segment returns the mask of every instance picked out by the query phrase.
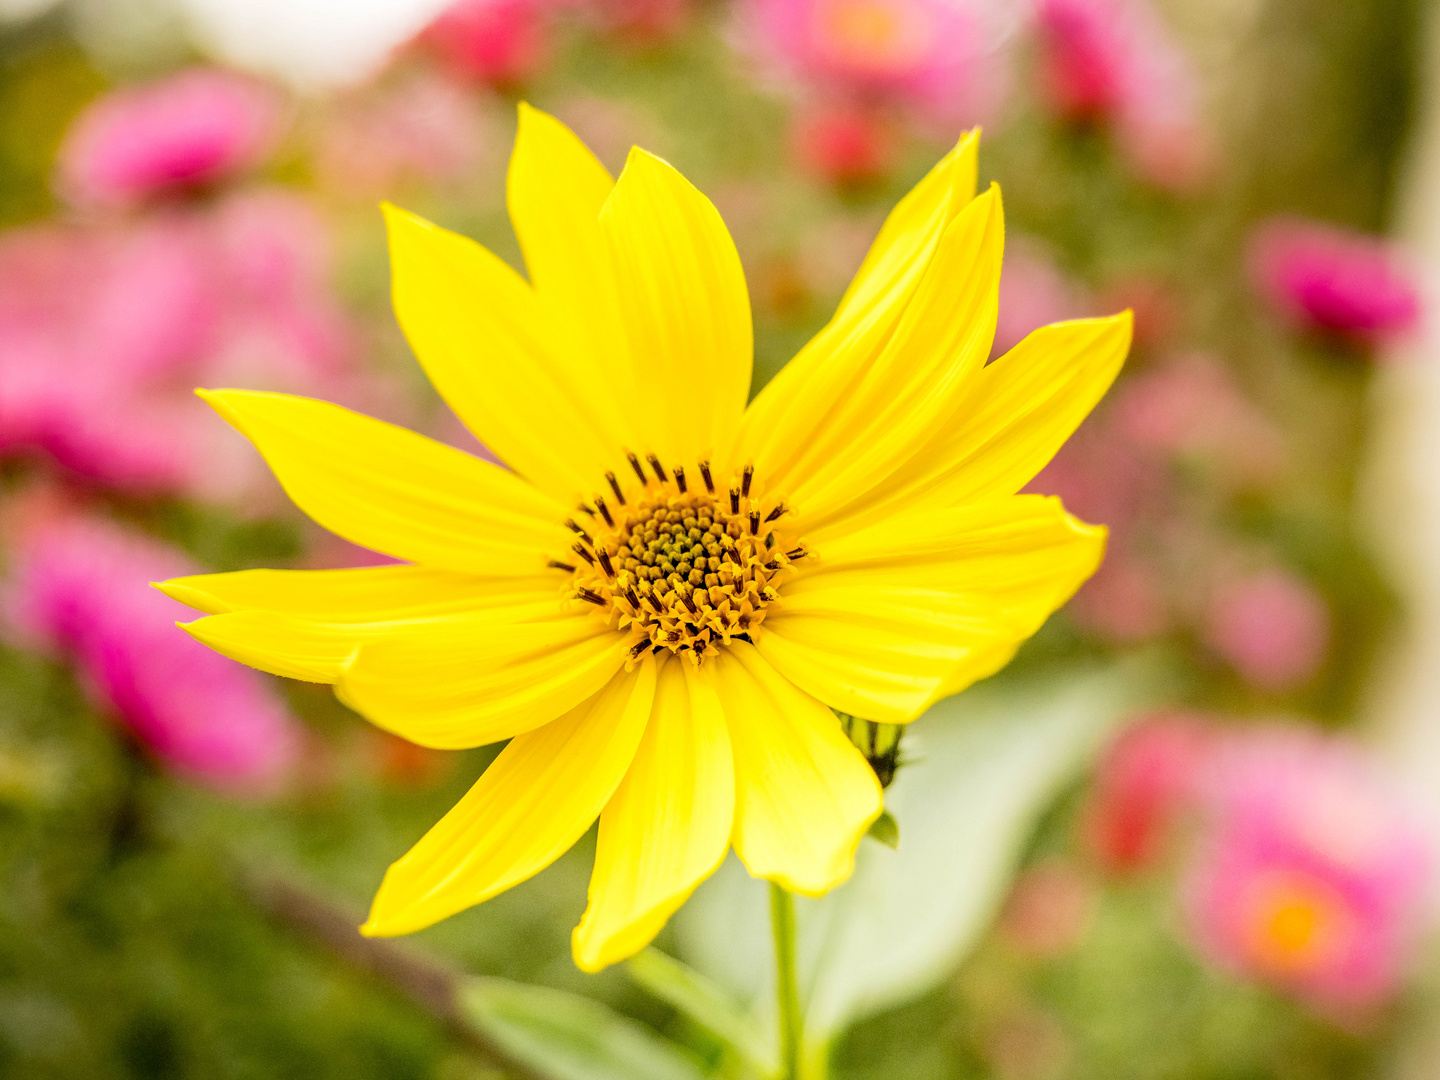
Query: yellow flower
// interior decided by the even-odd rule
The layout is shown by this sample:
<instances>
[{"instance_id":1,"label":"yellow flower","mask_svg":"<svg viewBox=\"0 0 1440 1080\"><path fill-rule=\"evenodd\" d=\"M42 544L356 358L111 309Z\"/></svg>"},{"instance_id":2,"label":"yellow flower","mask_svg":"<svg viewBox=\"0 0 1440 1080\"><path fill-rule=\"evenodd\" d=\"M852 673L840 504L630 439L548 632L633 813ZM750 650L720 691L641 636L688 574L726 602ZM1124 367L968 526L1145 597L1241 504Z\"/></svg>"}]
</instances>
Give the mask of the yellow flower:
<instances>
[{"instance_id":1,"label":"yellow flower","mask_svg":"<svg viewBox=\"0 0 1440 1080\"><path fill-rule=\"evenodd\" d=\"M161 588L209 615L185 629L220 652L277 675L333 684L340 699L379 726L428 747L459 748L511 740L466 796L386 874L363 932L385 936L418 930L537 874L600 820L588 908L572 939L578 966L595 971L644 947L732 846L751 873L803 894L822 894L849 876L857 843L882 808L881 788L831 710L897 724L1000 667L1099 564L1105 532L1069 517L1055 499L1015 493L1044 465L1113 381L1129 344L1129 315L1045 327L989 366L1004 231L998 189L974 197L977 136L969 133L893 211L832 320L750 404L753 332L741 263L715 207L668 164L636 148L617 182L557 120L522 105L507 197L530 282L474 242L387 205L396 314L415 353L447 403L514 472L327 402L228 389L202 395L260 449L291 498L323 527L410 565L328 571L252 571L176 579Z\"/></svg>"}]
</instances>

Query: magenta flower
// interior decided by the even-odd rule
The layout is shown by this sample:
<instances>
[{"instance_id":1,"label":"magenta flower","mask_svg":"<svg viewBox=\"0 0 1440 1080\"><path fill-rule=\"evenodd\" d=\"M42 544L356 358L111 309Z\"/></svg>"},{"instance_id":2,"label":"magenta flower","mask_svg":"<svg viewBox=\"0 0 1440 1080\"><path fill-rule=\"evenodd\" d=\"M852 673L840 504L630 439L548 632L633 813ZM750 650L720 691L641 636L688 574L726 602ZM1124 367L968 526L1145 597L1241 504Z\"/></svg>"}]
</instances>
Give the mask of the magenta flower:
<instances>
[{"instance_id":1,"label":"magenta flower","mask_svg":"<svg viewBox=\"0 0 1440 1080\"><path fill-rule=\"evenodd\" d=\"M1203 633L1206 643L1252 685L1268 691L1283 691L1302 685L1314 675L1325 658L1331 631L1330 614L1322 597L1310 585L1285 570L1273 569L1225 581L1216 589L1208 605Z\"/></svg>"},{"instance_id":2,"label":"magenta flower","mask_svg":"<svg viewBox=\"0 0 1440 1080\"><path fill-rule=\"evenodd\" d=\"M1432 860L1419 835L1389 795L1390 787L1351 743L1302 729L1276 726L1233 737L1217 753L1207 791L1209 829L1186 881L1186 913L1194 941L1212 961L1235 972L1278 985L1327 1012L1353 1016L1381 1004L1396 991L1429 884Z\"/></svg>"},{"instance_id":3,"label":"magenta flower","mask_svg":"<svg viewBox=\"0 0 1440 1080\"><path fill-rule=\"evenodd\" d=\"M1163 187L1186 188L1201 178L1209 165L1210 141L1199 113L1196 80L1188 59L1145 0L1040 0L1037 10L1042 89L1053 111L1073 121L1107 121L1120 148L1139 175Z\"/></svg>"},{"instance_id":4,"label":"magenta flower","mask_svg":"<svg viewBox=\"0 0 1440 1080\"><path fill-rule=\"evenodd\" d=\"M1180 713L1160 713L1138 720L1110 746L1099 764L1093 784L1087 820L1087 835L1092 849L1103 866L1116 873L1132 872L1151 865L1162 853L1179 819L1192 807L1201 786L1213 738L1212 726L1206 718Z\"/></svg>"},{"instance_id":5,"label":"magenta flower","mask_svg":"<svg viewBox=\"0 0 1440 1080\"><path fill-rule=\"evenodd\" d=\"M1276 218L1257 229L1250 245L1250 269L1253 281L1269 302L1288 318L1307 328L1373 342L1408 331L1416 325L1422 312L1419 292L1394 249L1381 238L1322 223L1291 218Z\"/></svg>"},{"instance_id":6,"label":"magenta flower","mask_svg":"<svg viewBox=\"0 0 1440 1080\"><path fill-rule=\"evenodd\" d=\"M420 41L427 46L456 74L494 86L508 86L523 82L535 74L543 64L549 52L549 8L554 5L544 0L459 0L442 13L421 35Z\"/></svg>"},{"instance_id":7,"label":"magenta flower","mask_svg":"<svg viewBox=\"0 0 1440 1080\"><path fill-rule=\"evenodd\" d=\"M152 589L148 583L191 571L183 554L106 522L61 516L33 524L20 538L5 589L7 617L21 640L72 658L89 695L169 768L197 782L232 792L266 792L278 788L296 762L301 733L269 686L253 672L174 632L175 622L190 617L187 608Z\"/></svg>"},{"instance_id":8,"label":"magenta flower","mask_svg":"<svg viewBox=\"0 0 1440 1080\"><path fill-rule=\"evenodd\" d=\"M827 97L905 103L949 120L973 121L994 108L1006 89L1006 72L1000 64L993 14L983 5L953 0L750 0L743 10L743 32L752 40L754 49L786 74Z\"/></svg>"},{"instance_id":9,"label":"magenta flower","mask_svg":"<svg viewBox=\"0 0 1440 1080\"><path fill-rule=\"evenodd\" d=\"M63 198L83 208L128 207L154 195L211 183L258 165L273 148L283 117L281 101L273 90L248 78L216 69L191 69L147 85L115 91L84 109L69 131L59 153L56 186Z\"/></svg>"},{"instance_id":10,"label":"magenta flower","mask_svg":"<svg viewBox=\"0 0 1440 1080\"><path fill-rule=\"evenodd\" d=\"M0 455L39 450L81 478L139 496L167 492L215 496L238 490L262 475L239 442L217 433L191 392L198 383L232 382L310 393L348 373L352 331L328 288L328 236L305 200L282 192L259 191L230 197L202 213L168 214L125 229L87 231L43 226L9 233L0 242Z\"/></svg>"}]
</instances>

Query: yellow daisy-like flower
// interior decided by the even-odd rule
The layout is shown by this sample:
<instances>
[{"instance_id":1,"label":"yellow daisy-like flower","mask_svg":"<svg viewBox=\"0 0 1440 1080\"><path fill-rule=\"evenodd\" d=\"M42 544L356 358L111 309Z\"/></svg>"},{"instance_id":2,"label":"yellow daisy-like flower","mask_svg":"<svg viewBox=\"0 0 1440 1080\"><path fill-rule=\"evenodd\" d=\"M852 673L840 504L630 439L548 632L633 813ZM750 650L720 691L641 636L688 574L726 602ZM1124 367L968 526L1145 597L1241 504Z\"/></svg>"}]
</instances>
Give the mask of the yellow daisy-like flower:
<instances>
[{"instance_id":1,"label":"yellow daisy-like flower","mask_svg":"<svg viewBox=\"0 0 1440 1080\"><path fill-rule=\"evenodd\" d=\"M751 873L803 894L822 894L850 875L856 846L883 806L880 784L831 711L897 724L1000 667L1100 563L1105 530L1076 521L1052 498L1015 494L1050 458L1113 381L1129 345L1129 315L1044 327L990 365L1004 229L997 188L975 197L977 135L969 133L892 212L833 319L750 405L752 322L740 261L715 207L668 164L636 148L617 182L559 121L522 105L507 197L530 281L474 242L387 206L395 312L411 346L447 403L514 472L331 403L230 389L202 395L262 452L291 498L323 527L410 565L328 571L251 571L176 579L162 589L210 615L185 627L213 649L271 673L334 685L339 698L379 726L427 747L460 748L511 740L467 795L386 873L363 932L389 936L422 928L532 877L600 821L588 907L572 939L578 965L596 971L643 948L732 846Z\"/></svg>"}]
</instances>

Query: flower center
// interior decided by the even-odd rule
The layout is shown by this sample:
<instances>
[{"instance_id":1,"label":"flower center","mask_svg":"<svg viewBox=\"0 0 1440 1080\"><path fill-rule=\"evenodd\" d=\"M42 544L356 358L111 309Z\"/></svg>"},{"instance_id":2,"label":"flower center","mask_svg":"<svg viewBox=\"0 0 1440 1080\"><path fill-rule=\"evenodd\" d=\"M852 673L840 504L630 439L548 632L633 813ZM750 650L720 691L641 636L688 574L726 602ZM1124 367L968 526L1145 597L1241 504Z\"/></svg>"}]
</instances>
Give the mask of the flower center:
<instances>
[{"instance_id":1,"label":"flower center","mask_svg":"<svg viewBox=\"0 0 1440 1080\"><path fill-rule=\"evenodd\" d=\"M613 499L598 495L580 508L589 516L583 524L569 519L565 524L580 537L571 550L579 561L552 560L551 566L571 572L569 595L592 605L609 623L632 633L631 663L651 647L684 653L696 664L735 637L744 637L763 620L767 606L778 598L777 588L793 562L806 553L784 521L788 511L783 501L763 500L755 486L753 468L747 466L724 491L718 491L707 461L699 464L700 485L692 485L682 466L668 475L655 454L647 457L653 475L648 474L636 455L629 458L638 482L623 483L612 473L605 474Z\"/></svg>"}]
</instances>

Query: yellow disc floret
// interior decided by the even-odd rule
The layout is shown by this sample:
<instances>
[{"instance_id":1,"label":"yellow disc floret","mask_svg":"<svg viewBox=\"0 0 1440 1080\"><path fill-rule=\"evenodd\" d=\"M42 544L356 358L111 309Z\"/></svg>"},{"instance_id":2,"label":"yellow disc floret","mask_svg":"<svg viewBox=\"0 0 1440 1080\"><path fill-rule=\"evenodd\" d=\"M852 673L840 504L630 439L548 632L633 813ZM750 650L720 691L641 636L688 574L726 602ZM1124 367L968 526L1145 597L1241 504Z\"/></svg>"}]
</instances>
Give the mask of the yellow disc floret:
<instances>
[{"instance_id":1,"label":"yellow disc floret","mask_svg":"<svg viewBox=\"0 0 1440 1080\"><path fill-rule=\"evenodd\" d=\"M565 521L579 538L572 550L579 562L554 560L550 565L572 572L567 591L576 599L594 606L609 623L633 632L632 662L650 648L663 648L699 663L716 648L748 633L761 622L791 564L806 553L786 525L787 509L783 501L762 501L754 487L754 470L747 466L724 492L718 492L708 462L698 465L704 490L692 489L682 466L668 475L655 454L647 457L653 476L647 473L636 455L629 459L638 483L624 484L612 473L605 474L613 500L598 495L583 507L587 522Z\"/></svg>"}]
</instances>

